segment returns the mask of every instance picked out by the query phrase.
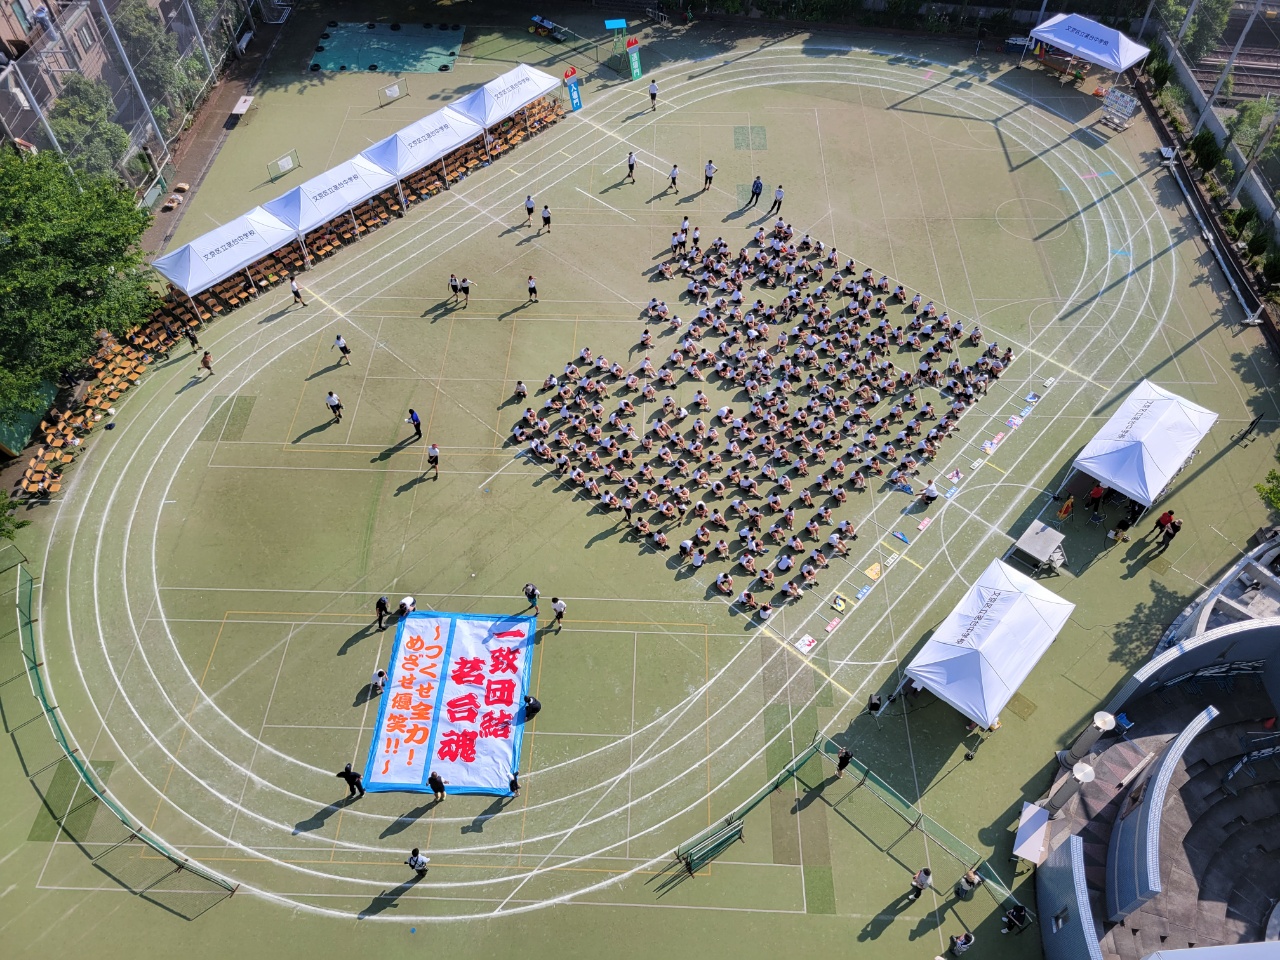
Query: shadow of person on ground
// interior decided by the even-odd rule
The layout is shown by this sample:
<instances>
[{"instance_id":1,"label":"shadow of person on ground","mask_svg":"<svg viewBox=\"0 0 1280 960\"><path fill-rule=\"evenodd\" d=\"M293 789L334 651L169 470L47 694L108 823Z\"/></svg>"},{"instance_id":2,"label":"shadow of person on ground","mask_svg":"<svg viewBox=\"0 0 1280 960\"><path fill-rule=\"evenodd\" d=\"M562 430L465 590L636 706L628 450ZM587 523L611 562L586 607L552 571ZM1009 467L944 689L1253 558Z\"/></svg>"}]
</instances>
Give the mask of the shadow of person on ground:
<instances>
[{"instance_id":1,"label":"shadow of person on ground","mask_svg":"<svg viewBox=\"0 0 1280 960\"><path fill-rule=\"evenodd\" d=\"M372 700L376 699L377 695L374 691L372 682L368 682L358 691L352 705L354 707L358 707Z\"/></svg>"},{"instance_id":2,"label":"shadow of person on ground","mask_svg":"<svg viewBox=\"0 0 1280 960\"><path fill-rule=\"evenodd\" d=\"M870 918L857 935L857 941L876 940L896 920L898 916L911 902L905 893L892 901Z\"/></svg>"},{"instance_id":3,"label":"shadow of person on ground","mask_svg":"<svg viewBox=\"0 0 1280 960\"><path fill-rule=\"evenodd\" d=\"M320 433L335 425L339 422L330 418L323 423L307 430L298 435L291 443L297 444L313 435Z\"/></svg>"},{"instance_id":4,"label":"shadow of person on ground","mask_svg":"<svg viewBox=\"0 0 1280 960\"><path fill-rule=\"evenodd\" d=\"M793 815L797 815L822 796L823 792L827 786L836 782L838 778L833 773L817 784L807 788L805 792L796 799L791 811Z\"/></svg>"},{"instance_id":5,"label":"shadow of person on ground","mask_svg":"<svg viewBox=\"0 0 1280 960\"><path fill-rule=\"evenodd\" d=\"M349 796L344 798L319 809L309 817L296 823L292 831L293 835L320 830L332 815L352 802L352 798Z\"/></svg>"},{"instance_id":6,"label":"shadow of person on ground","mask_svg":"<svg viewBox=\"0 0 1280 960\"><path fill-rule=\"evenodd\" d=\"M345 640L337 652L337 656L344 656L355 646L366 637L371 636L378 632L376 623L371 623L358 630Z\"/></svg>"},{"instance_id":7,"label":"shadow of person on ground","mask_svg":"<svg viewBox=\"0 0 1280 960\"><path fill-rule=\"evenodd\" d=\"M402 450L413 443L417 438L413 436L409 436L386 448L378 454L370 459L370 463L374 463L383 462L390 459L396 453Z\"/></svg>"},{"instance_id":8,"label":"shadow of person on ground","mask_svg":"<svg viewBox=\"0 0 1280 960\"><path fill-rule=\"evenodd\" d=\"M472 822L461 827L461 834L482 833L485 822L495 816L504 808L511 798L499 797L474 818Z\"/></svg>"},{"instance_id":9,"label":"shadow of person on ground","mask_svg":"<svg viewBox=\"0 0 1280 960\"><path fill-rule=\"evenodd\" d=\"M318 370L304 379L308 382L335 371L340 367L346 365L339 361L330 364Z\"/></svg>"},{"instance_id":10,"label":"shadow of person on ground","mask_svg":"<svg viewBox=\"0 0 1280 960\"><path fill-rule=\"evenodd\" d=\"M403 814L384 829L379 835L382 840L403 832L410 827L437 805L438 801L433 799L420 806L412 809Z\"/></svg>"},{"instance_id":11,"label":"shadow of person on ground","mask_svg":"<svg viewBox=\"0 0 1280 960\"><path fill-rule=\"evenodd\" d=\"M374 897L370 904L358 913L358 917L362 919L378 915L387 910L396 908L398 899L423 879L424 875L416 874L397 886Z\"/></svg>"}]
</instances>

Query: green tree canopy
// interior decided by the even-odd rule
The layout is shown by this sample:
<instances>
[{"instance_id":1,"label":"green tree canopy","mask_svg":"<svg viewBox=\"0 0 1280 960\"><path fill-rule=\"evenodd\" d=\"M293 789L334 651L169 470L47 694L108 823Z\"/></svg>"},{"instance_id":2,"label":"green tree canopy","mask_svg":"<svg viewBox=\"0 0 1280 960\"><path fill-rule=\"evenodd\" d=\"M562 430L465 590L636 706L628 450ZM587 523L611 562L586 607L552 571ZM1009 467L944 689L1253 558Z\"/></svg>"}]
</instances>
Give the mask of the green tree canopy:
<instances>
[{"instance_id":1,"label":"green tree canopy","mask_svg":"<svg viewBox=\"0 0 1280 960\"><path fill-rule=\"evenodd\" d=\"M158 12L144 0L123 0L111 15L123 46L144 92L153 105L179 91L182 81L178 68L179 59L176 36L165 28Z\"/></svg>"},{"instance_id":2,"label":"green tree canopy","mask_svg":"<svg viewBox=\"0 0 1280 960\"><path fill-rule=\"evenodd\" d=\"M136 208L133 197L113 175L81 176L77 185L58 155L50 151L32 155L0 149L0 417L21 411L42 412L38 385L82 364L97 349L96 332L104 328L118 335L145 319L157 304L138 243L151 215Z\"/></svg>"},{"instance_id":3,"label":"green tree canopy","mask_svg":"<svg viewBox=\"0 0 1280 960\"><path fill-rule=\"evenodd\" d=\"M109 89L102 83L88 79L79 74L66 74L63 89L49 115L49 123L60 146L75 167L89 175L116 174L118 165L129 148L128 133L111 119L115 113L115 106Z\"/></svg>"}]
</instances>

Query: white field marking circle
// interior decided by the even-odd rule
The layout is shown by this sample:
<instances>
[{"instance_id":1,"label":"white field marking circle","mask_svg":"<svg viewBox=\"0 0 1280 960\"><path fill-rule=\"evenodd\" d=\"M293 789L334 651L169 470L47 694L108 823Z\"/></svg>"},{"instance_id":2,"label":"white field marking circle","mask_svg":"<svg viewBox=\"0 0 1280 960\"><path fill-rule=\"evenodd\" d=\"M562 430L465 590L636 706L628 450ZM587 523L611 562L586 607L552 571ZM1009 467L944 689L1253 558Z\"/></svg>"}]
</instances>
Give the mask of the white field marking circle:
<instances>
[{"instance_id":1,"label":"white field marking circle","mask_svg":"<svg viewBox=\"0 0 1280 960\"><path fill-rule=\"evenodd\" d=\"M998 205L995 212L995 220L1003 230L1016 238L1031 242L1041 242L1056 239L1066 234L1071 221L1065 211L1051 202L1043 199L1018 197L1005 200Z\"/></svg>"},{"instance_id":2,"label":"white field marking circle","mask_svg":"<svg viewBox=\"0 0 1280 960\"><path fill-rule=\"evenodd\" d=\"M107 650L106 643L106 631L102 629L102 611L98 608L94 613L100 625L99 634L99 645L103 656L112 673L112 678L114 681L114 692L122 696L127 700L129 697L129 693L125 688L121 679L116 673L112 664L111 653ZM260 368L270 362L274 357L268 357L263 361L259 361L257 353L274 347L278 341L294 331L290 330L280 334L266 343L256 348L255 354L242 362L241 366L252 363L252 369ZM672 718L668 728L673 727L681 718L682 714L688 710L695 702L703 696L706 691L704 688L694 693L687 702L684 708L678 715ZM183 710L169 701L168 706L172 713L169 723L180 726L186 722L181 719L183 715ZM156 732L153 729L138 713L138 705L130 701L129 709L148 733L154 737ZM130 648L130 653L137 653L141 650L141 656L145 659L147 656L147 652L144 648L139 634L135 628L134 635L134 647ZM103 531L100 530L98 542L95 546L95 560L101 561L94 566L101 568L103 542L104 540ZM227 757L227 762L231 767L233 774L239 778L241 783L247 774L243 767L239 767L233 763ZM663 821L646 830L633 834L633 838L642 836L661 826L684 811L679 811ZM78 648L72 647L76 650L77 668L82 673L82 682L90 696L93 701L93 691L83 676L83 671L80 662ZM763 752L763 746L749 756L745 758L739 770L745 769L751 762ZM568 837L573 833L573 828L567 831L553 831L544 835L546 838L559 836L563 839ZM356 844L345 845L343 846L353 849L362 849L370 851L381 851L386 848L382 846L374 846L364 847ZM76 521L77 529L88 510L88 502L87 498L81 505L79 516ZM580 791L581 794L587 794L602 786L607 787L617 782L617 777L611 781L607 781L603 784L598 784L591 788L585 791ZM268 817L260 817L259 819L265 824L287 829L288 825L281 823L276 823ZM371 880L369 881L352 881L367 886L383 886L383 880ZM716 91L708 92L705 84L700 84L697 89L704 95L698 99L714 95ZM305 321L294 326L299 329L313 325L315 321L315 317L310 317ZM797 82L797 78L793 77L772 79L771 82L780 83ZM179 810L185 816L190 816L177 803L166 798L166 802L172 807ZM244 812L251 816L255 815L251 811L244 810L240 804L229 803L228 806L236 809L240 812ZM848 76L842 76L836 79L817 81L820 82L842 82L847 83L851 81ZM555 898L558 900L573 896L577 893L585 892L586 889L593 889L604 884L597 884L574 893ZM480 881L481 884L510 882L515 878L507 877L494 881ZM313 810L317 801L311 800L293 795L286 795L294 798L304 800ZM565 766L571 769L573 765L582 761L582 756L569 761L565 761ZM282 755L279 758L301 766L307 766L309 765L301 764L294 758ZM177 463L172 465L175 473L185 457L187 451L183 451L182 456L178 458ZM160 747L161 752L171 756L170 751L158 739L156 745ZM237 843L233 841L231 846L250 852L252 848ZM188 775L198 783L202 783L200 779L184 767L184 774ZM301 872L307 872L317 876L330 876L332 875L321 871L298 871ZM702 727L697 727L692 731L684 736L682 740L690 736L702 732ZM534 904L527 907L518 907L503 911L504 913L538 906L543 904ZM123 481L125 471L120 471L120 478L117 482L116 489L118 491ZM292 344L287 344L275 355L280 356L289 349L291 349ZM718 677L727 674L729 667L733 665L731 661L717 676ZM100 582L98 578L99 569L95 569L94 573L95 579L95 585L100 587ZM256 738L250 737L245 731L238 732L252 742L256 742ZM460 850L472 853L481 848L466 847ZM153 680L158 680L158 678L150 666L148 661L148 670L151 674ZM1108 231L1107 242L1111 241L1110 229L1111 225L1108 217L1107 225ZM702 767L702 763L697 763L690 769L696 769L700 774ZM174 431L170 438L176 435L177 429L181 427L188 417L184 417L183 420ZM662 773L665 778L670 778L672 775L670 771L663 770ZM322 838L317 838L318 842L322 842L328 845L333 842ZM109 736L114 740L115 736L114 731L107 727ZM216 713L220 714L215 704L208 704ZM396 237L394 242L398 243L404 240L404 236ZM124 585L127 592L128 584L127 575L124 578ZM621 876L604 882L607 884L622 878ZM113 491L112 498L112 502L108 503L107 507L110 508L115 498L115 494ZM663 754L655 754L655 757L646 762L650 763ZM547 869L552 870L565 865L562 863ZM139 773L146 782L150 783L140 769ZM121 754L127 756L129 751L121 748ZM105 472L106 462L100 466L100 471ZM331 776L330 772L326 770L321 772L327 777ZM535 874L531 872L527 874L521 875L521 879ZM633 800L631 807L639 804L640 800ZM140 504L140 500L135 502L135 513L137 512L137 508ZM68 618L70 621L70 601L68 601ZM384 256L393 256L397 251L394 250ZM729 82L733 82L734 77L725 77ZM604 848L606 850L613 849L617 844ZM94 709L98 710L97 702L94 699ZM263 749L270 750L269 746L262 744ZM266 787L271 787L271 784L261 781ZM322 911L325 912L334 912L340 914L344 913L341 911ZM586 854L582 859L588 858L594 854ZM374 819L385 821L390 818L376 818ZM291 869L298 869L296 865L289 865ZM189 817L194 822L199 822L195 817ZM457 884L449 884L445 886L451 887L458 886ZM158 795L161 792L152 784ZM674 749L674 745L663 752L667 752L671 749ZM131 465L133 457L130 457L130 462L126 466ZM307 909L318 909L307 905ZM195 736L195 731L191 729L190 733ZM736 88L741 88L742 84L738 83ZM132 609L130 606L130 616L132 619ZM699 805L704 801L699 797ZM802 67L807 66L806 64L796 65ZM246 323L252 318L246 317ZM902 73L905 71L895 71L895 73ZM498 847L504 846L499 844L493 846ZM539 838L531 838L528 842ZM154 549L154 534L153 536L153 551ZM70 570L70 560L67 568ZM189 417L192 415L190 411L187 416ZM485 202L482 197L480 202ZM94 478L93 483L96 483L96 478ZM117 747L122 746L117 742ZM1069 179L1063 178L1069 183ZM182 658L178 658L180 664ZM166 681L169 679L166 673ZM684 774L676 774L677 777ZM532 854L535 858L538 854ZM410 919L403 917L399 919ZM110 462L110 455L107 462ZM205 704L200 708L204 709ZM389 244L393 240L388 240ZM715 682L713 678L712 686ZM224 718L229 722L229 718ZM338 281L339 284L344 281ZM1089 310L1094 309L1091 306ZM643 800L648 798L639 798ZM310 768L314 770L318 768ZM149 439L145 437L142 439Z\"/></svg>"}]
</instances>

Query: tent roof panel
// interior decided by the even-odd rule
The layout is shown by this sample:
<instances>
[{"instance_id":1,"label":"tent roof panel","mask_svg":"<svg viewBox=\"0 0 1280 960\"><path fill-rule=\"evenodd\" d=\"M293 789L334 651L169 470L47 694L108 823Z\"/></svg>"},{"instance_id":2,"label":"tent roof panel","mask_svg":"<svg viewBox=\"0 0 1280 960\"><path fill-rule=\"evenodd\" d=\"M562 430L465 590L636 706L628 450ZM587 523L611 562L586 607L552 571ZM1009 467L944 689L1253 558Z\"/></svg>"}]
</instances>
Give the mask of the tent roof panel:
<instances>
[{"instance_id":1,"label":"tent roof panel","mask_svg":"<svg viewBox=\"0 0 1280 960\"><path fill-rule=\"evenodd\" d=\"M1217 415L1144 379L1075 459L1074 467L1149 508L1217 420Z\"/></svg>"},{"instance_id":2,"label":"tent roof panel","mask_svg":"<svg viewBox=\"0 0 1280 960\"><path fill-rule=\"evenodd\" d=\"M360 156L400 178L420 170L483 133L481 126L453 106L448 106L413 123L363 151Z\"/></svg>"},{"instance_id":3,"label":"tent roof panel","mask_svg":"<svg viewBox=\"0 0 1280 960\"><path fill-rule=\"evenodd\" d=\"M523 107L560 86L560 80L524 64L521 64L450 105L453 108L486 128L510 116Z\"/></svg>"},{"instance_id":4,"label":"tent roof panel","mask_svg":"<svg viewBox=\"0 0 1280 960\"><path fill-rule=\"evenodd\" d=\"M267 255L296 240L295 230L261 207L256 207L247 213L215 229L184 246L153 261L152 266L178 288L188 295L198 294Z\"/></svg>"},{"instance_id":5,"label":"tent roof panel","mask_svg":"<svg viewBox=\"0 0 1280 960\"><path fill-rule=\"evenodd\" d=\"M299 232L304 233L344 213L370 197L395 184L398 178L363 156L357 156L294 188L283 195L263 205L266 210Z\"/></svg>"},{"instance_id":6,"label":"tent roof panel","mask_svg":"<svg viewBox=\"0 0 1280 960\"><path fill-rule=\"evenodd\" d=\"M1076 56L1115 72L1122 72L1140 61L1150 53L1149 48L1135 42L1119 31L1077 14L1059 14L1047 20L1031 31L1031 36Z\"/></svg>"},{"instance_id":7,"label":"tent roof panel","mask_svg":"<svg viewBox=\"0 0 1280 960\"><path fill-rule=\"evenodd\" d=\"M1069 618L1075 606L999 560L993 561L934 633L906 669L907 675L983 727L990 727Z\"/></svg>"}]
</instances>

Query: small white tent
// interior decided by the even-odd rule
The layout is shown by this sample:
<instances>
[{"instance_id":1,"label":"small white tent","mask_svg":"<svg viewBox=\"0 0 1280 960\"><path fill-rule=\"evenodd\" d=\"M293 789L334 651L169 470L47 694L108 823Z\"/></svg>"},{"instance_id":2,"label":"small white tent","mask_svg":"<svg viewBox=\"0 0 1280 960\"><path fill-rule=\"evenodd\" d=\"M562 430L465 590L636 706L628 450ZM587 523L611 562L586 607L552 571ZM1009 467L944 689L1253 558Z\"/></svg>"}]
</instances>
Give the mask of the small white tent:
<instances>
[{"instance_id":1,"label":"small white tent","mask_svg":"<svg viewBox=\"0 0 1280 960\"><path fill-rule=\"evenodd\" d=\"M1074 461L1074 468L1148 507L1158 498L1174 475L1185 463L1217 419L1217 415L1144 379Z\"/></svg>"},{"instance_id":2,"label":"small white tent","mask_svg":"<svg viewBox=\"0 0 1280 960\"><path fill-rule=\"evenodd\" d=\"M263 208L302 235L350 210L365 200L396 184L398 178L360 155L294 188L283 195L264 204Z\"/></svg>"},{"instance_id":3,"label":"small white tent","mask_svg":"<svg viewBox=\"0 0 1280 960\"><path fill-rule=\"evenodd\" d=\"M1074 605L997 559L992 562L907 667L906 675L982 727L989 728L1056 637L1074 609Z\"/></svg>"},{"instance_id":4,"label":"small white tent","mask_svg":"<svg viewBox=\"0 0 1280 960\"><path fill-rule=\"evenodd\" d=\"M1145 58L1151 52L1148 48L1131 40L1121 32L1076 14L1059 14L1047 20L1031 31L1031 37L1040 40L1068 53L1117 73L1122 72Z\"/></svg>"},{"instance_id":5,"label":"small white tent","mask_svg":"<svg viewBox=\"0 0 1280 960\"><path fill-rule=\"evenodd\" d=\"M525 106L559 87L562 81L526 65L521 64L512 70L502 75L450 105L454 109L486 128L512 115Z\"/></svg>"},{"instance_id":6,"label":"small white tent","mask_svg":"<svg viewBox=\"0 0 1280 960\"><path fill-rule=\"evenodd\" d=\"M153 267L182 292L190 296L198 294L297 239L293 228L259 206L238 218L213 230L182 247L153 261Z\"/></svg>"}]
</instances>

